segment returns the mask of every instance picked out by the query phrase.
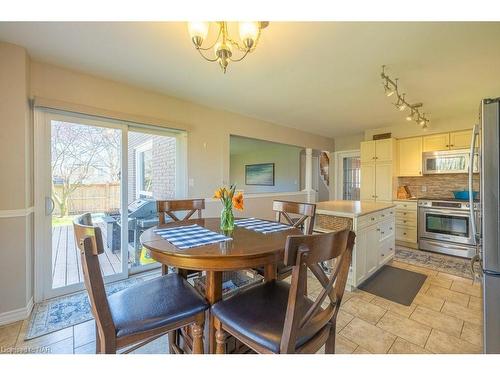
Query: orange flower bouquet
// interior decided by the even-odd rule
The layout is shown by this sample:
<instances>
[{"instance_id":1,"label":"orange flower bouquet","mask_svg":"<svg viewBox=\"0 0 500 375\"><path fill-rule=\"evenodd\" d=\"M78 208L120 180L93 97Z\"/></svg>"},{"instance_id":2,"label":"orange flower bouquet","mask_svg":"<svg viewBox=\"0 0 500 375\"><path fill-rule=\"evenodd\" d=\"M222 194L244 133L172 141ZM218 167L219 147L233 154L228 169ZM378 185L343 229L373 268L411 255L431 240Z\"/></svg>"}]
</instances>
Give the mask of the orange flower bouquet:
<instances>
[{"instance_id":1,"label":"orange flower bouquet","mask_svg":"<svg viewBox=\"0 0 500 375\"><path fill-rule=\"evenodd\" d=\"M215 191L214 198L220 199L223 206L221 213L221 219L220 226L221 230L226 231L232 231L234 228L234 220L233 207L239 210L243 210L244 206L242 193L235 193L236 185L231 185L229 189L226 189L226 187L222 187Z\"/></svg>"}]
</instances>

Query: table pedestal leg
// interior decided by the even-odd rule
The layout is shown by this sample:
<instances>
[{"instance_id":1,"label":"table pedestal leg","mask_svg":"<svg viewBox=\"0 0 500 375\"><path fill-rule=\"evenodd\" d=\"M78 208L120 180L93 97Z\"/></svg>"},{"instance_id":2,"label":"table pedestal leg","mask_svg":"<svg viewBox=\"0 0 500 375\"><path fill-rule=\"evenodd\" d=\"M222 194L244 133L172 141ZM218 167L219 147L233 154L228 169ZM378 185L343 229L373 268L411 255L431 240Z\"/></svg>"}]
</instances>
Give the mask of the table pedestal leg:
<instances>
[{"instance_id":1,"label":"table pedestal leg","mask_svg":"<svg viewBox=\"0 0 500 375\"><path fill-rule=\"evenodd\" d=\"M277 278L277 267L275 263L269 263L271 264L266 264L264 267L264 277L265 281L269 281L274 280Z\"/></svg>"},{"instance_id":2,"label":"table pedestal leg","mask_svg":"<svg viewBox=\"0 0 500 375\"><path fill-rule=\"evenodd\" d=\"M222 299L222 272L216 271L206 271L206 298L211 306L212 305ZM208 353L214 354L216 345L215 338L215 331L213 315L209 313L208 325L209 325L207 341L208 341Z\"/></svg>"}]
</instances>

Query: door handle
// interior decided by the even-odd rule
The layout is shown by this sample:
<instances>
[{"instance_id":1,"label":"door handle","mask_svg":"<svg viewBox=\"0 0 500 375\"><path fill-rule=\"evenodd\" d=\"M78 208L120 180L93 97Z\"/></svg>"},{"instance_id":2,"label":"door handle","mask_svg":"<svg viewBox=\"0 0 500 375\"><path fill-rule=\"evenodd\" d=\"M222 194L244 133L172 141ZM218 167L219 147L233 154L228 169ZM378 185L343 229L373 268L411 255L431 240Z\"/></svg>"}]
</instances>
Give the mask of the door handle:
<instances>
[{"instance_id":1,"label":"door handle","mask_svg":"<svg viewBox=\"0 0 500 375\"><path fill-rule=\"evenodd\" d=\"M45 200L45 211L47 216L51 215L53 212L55 208L55 203L52 197L46 197Z\"/></svg>"},{"instance_id":2,"label":"door handle","mask_svg":"<svg viewBox=\"0 0 500 375\"><path fill-rule=\"evenodd\" d=\"M477 279L475 278L482 278L482 260L479 254L475 254L471 259L470 266L471 273L474 281ZM479 271L477 272L476 273L475 264L478 263L479 263Z\"/></svg>"}]
</instances>

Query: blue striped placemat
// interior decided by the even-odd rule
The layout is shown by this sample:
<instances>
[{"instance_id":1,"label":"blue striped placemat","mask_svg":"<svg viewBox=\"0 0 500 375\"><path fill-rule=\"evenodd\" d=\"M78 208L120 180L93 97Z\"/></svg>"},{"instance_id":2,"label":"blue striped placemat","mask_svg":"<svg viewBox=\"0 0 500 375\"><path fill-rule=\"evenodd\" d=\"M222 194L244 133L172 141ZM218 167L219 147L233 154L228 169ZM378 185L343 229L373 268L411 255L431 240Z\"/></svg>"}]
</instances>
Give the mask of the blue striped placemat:
<instances>
[{"instance_id":1,"label":"blue striped placemat","mask_svg":"<svg viewBox=\"0 0 500 375\"><path fill-rule=\"evenodd\" d=\"M235 224L240 227L266 234L269 233L287 230L292 228L291 226L281 223L264 220L253 218L248 218L246 219L241 219L235 220Z\"/></svg>"},{"instance_id":2,"label":"blue striped placemat","mask_svg":"<svg viewBox=\"0 0 500 375\"><path fill-rule=\"evenodd\" d=\"M180 249L185 249L232 240L231 238L207 229L196 224L155 230L153 231Z\"/></svg>"}]
</instances>

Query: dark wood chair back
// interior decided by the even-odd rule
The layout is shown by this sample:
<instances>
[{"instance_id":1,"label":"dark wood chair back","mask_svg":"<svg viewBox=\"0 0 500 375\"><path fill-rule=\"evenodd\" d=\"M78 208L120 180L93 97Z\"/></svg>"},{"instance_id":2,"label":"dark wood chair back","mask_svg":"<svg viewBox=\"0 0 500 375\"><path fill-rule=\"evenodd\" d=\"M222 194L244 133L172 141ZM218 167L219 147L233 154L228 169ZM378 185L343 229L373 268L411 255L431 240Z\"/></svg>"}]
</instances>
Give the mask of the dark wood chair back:
<instances>
[{"instance_id":1,"label":"dark wood chair back","mask_svg":"<svg viewBox=\"0 0 500 375\"><path fill-rule=\"evenodd\" d=\"M276 221L285 223L297 228L301 228L303 225L303 234L312 234L313 232L315 214L316 208L316 204L274 200L273 203L273 209L276 213ZM296 218L289 215L298 215Z\"/></svg>"},{"instance_id":2,"label":"dark wood chair back","mask_svg":"<svg viewBox=\"0 0 500 375\"><path fill-rule=\"evenodd\" d=\"M188 199L184 200L169 200L157 201L157 210L160 224L165 224L165 215L169 216L173 221L184 221L189 219L193 214L197 212L198 218L202 218L202 210L205 209L205 199ZM181 219L174 213L181 211L188 211L185 216Z\"/></svg>"},{"instance_id":3,"label":"dark wood chair back","mask_svg":"<svg viewBox=\"0 0 500 375\"><path fill-rule=\"evenodd\" d=\"M302 330L313 330L318 332L327 325L335 323L348 277L355 237L354 232L347 229L337 232L314 235L300 235L288 236L286 244L284 262L286 266L293 266L290 291L280 351L284 353L291 353L295 352L298 333ZM305 309L305 291L307 283L307 273L308 267L322 286L322 290L309 308ZM320 263L329 260L334 260L334 266L330 277L325 273ZM329 304L324 310L320 307L328 296Z\"/></svg>"},{"instance_id":4,"label":"dark wood chair back","mask_svg":"<svg viewBox=\"0 0 500 375\"><path fill-rule=\"evenodd\" d=\"M115 329L108 303L107 297L105 292L104 283L99 263L98 255L104 253L104 248L101 231L99 227L93 225L90 213L87 213L76 218L73 223L74 228L76 244L80 251L85 285L88 292L90 302L93 315L95 319L97 328L101 334L110 337L115 336Z\"/></svg>"}]
</instances>

